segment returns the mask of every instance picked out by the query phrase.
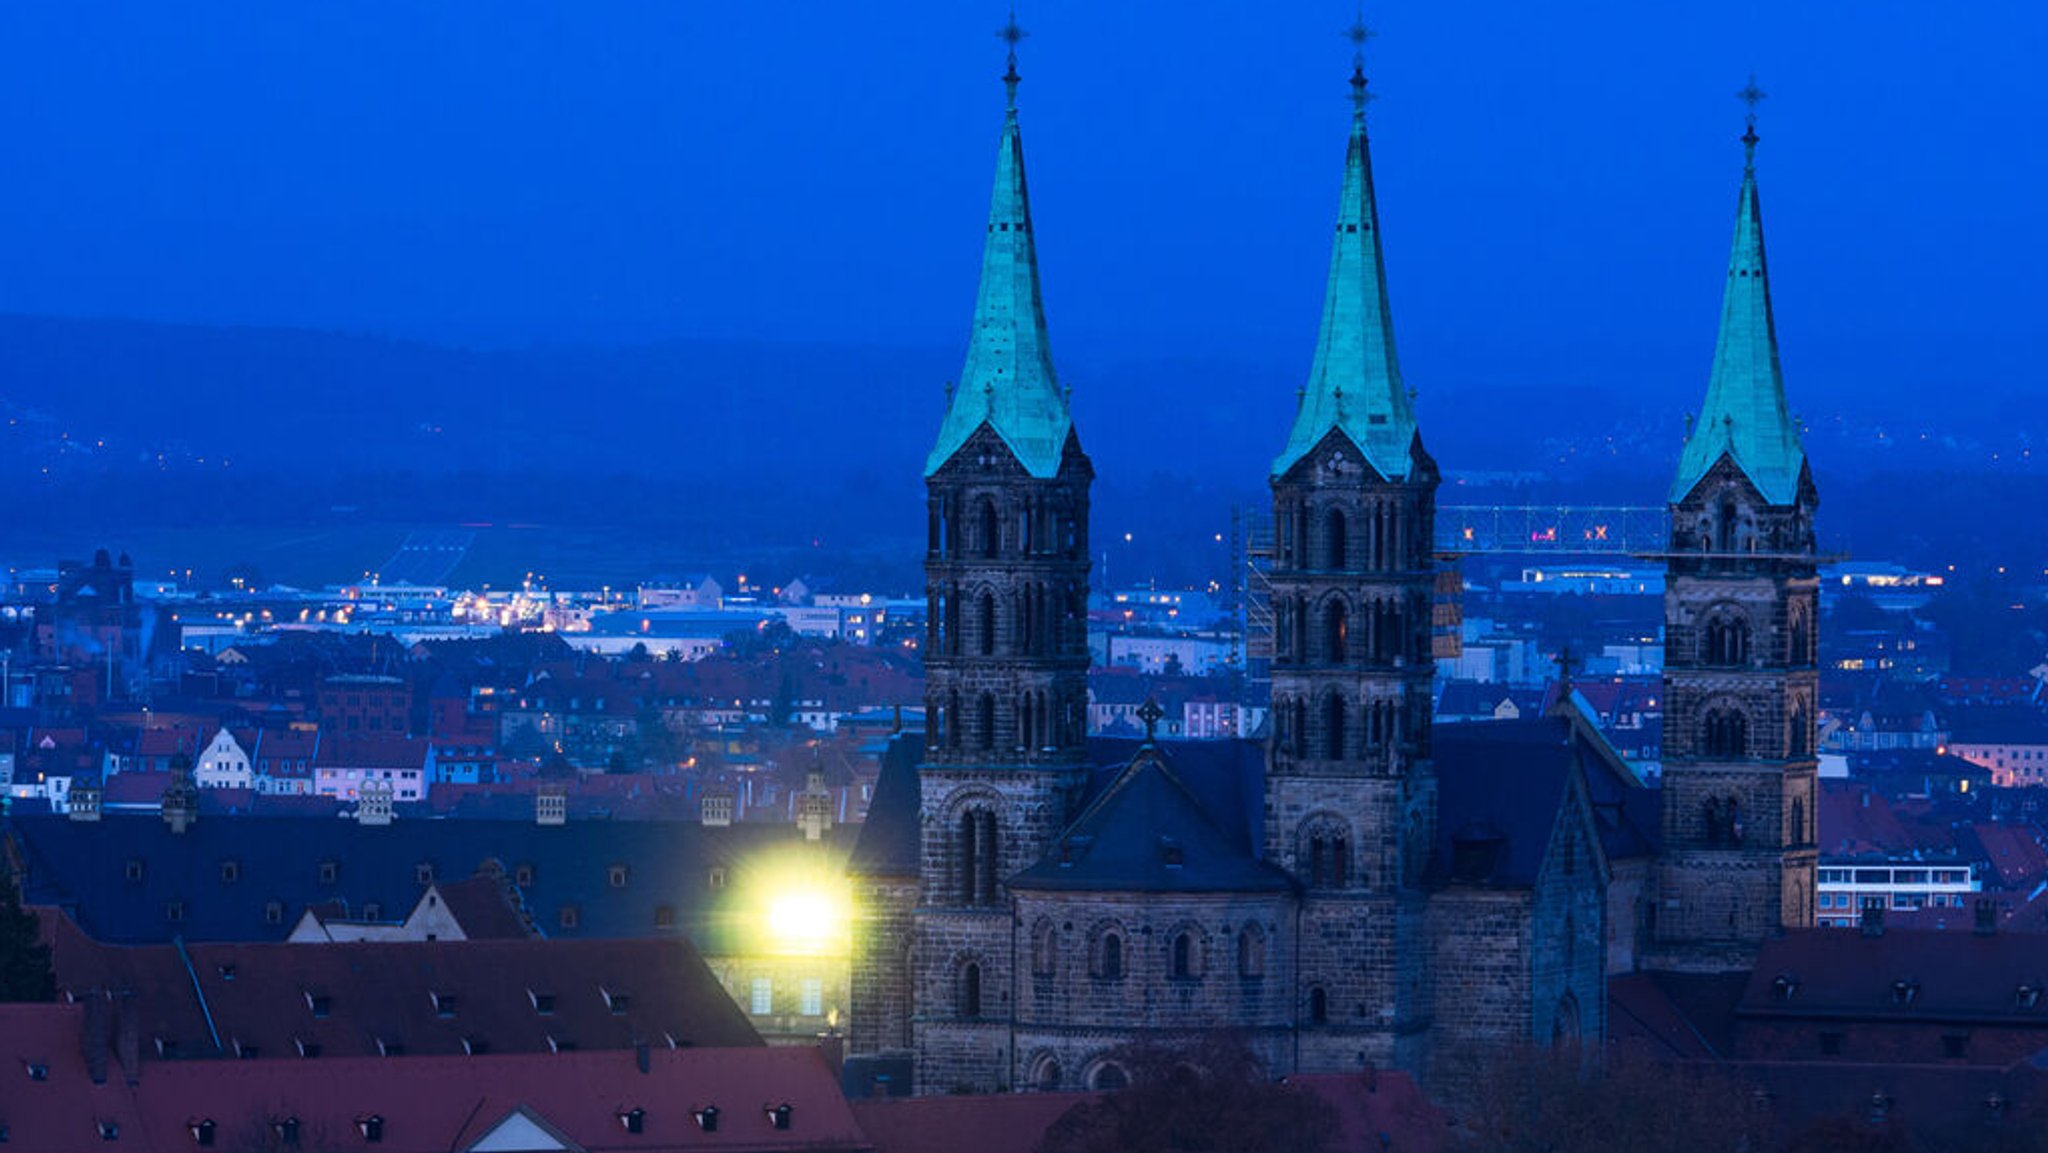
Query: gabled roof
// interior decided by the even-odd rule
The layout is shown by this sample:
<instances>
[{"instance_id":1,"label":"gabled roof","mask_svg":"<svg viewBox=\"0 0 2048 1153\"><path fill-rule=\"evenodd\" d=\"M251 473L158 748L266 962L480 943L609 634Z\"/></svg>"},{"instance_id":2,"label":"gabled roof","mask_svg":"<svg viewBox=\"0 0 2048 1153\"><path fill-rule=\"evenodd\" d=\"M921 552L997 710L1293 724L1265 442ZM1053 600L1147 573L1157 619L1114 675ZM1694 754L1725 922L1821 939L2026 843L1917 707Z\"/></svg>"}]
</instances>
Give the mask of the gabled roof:
<instances>
[{"instance_id":1,"label":"gabled roof","mask_svg":"<svg viewBox=\"0 0 2048 1153\"><path fill-rule=\"evenodd\" d=\"M567 1142L570 1150L712 1150L745 1153L806 1149L857 1151L871 1148L820 1055L813 1047L651 1050L643 1066L631 1051L441 1057L277 1059L157 1062L132 1086L113 1076L105 1086L83 1085L75 1038L67 1061L53 1068L50 1085L63 1090L64 1109L46 1116L10 1115L14 1145L49 1153L104 1149L184 1150L195 1147L191 1126L210 1119L218 1148L274 1148L278 1143L277 1123L296 1119L302 1148L388 1150L392 1153L483 1153L508 1146L484 1142L510 1118L522 1115L541 1121L524 1133ZM93 1128L98 1118L121 1119L120 1139L103 1143ZM716 1131L704 1131L694 1113L714 1105L719 1111ZM628 1135L620 1115L639 1108L641 1132ZM769 1108L789 1105L787 1129L776 1129ZM361 1126L374 1117L380 1127L377 1143L366 1143ZM8 1010L48 1010L50 1006L4 1006Z\"/></svg>"},{"instance_id":2,"label":"gabled roof","mask_svg":"<svg viewBox=\"0 0 2048 1153\"><path fill-rule=\"evenodd\" d=\"M1706 397L1695 426L1689 432L1668 498L1681 502L1725 455L1772 505L1791 505L1796 499L1806 460L1785 397L1774 327L1754 162L1755 135L1753 125L1744 138L1747 155L1729 264L1718 338Z\"/></svg>"},{"instance_id":3,"label":"gabled roof","mask_svg":"<svg viewBox=\"0 0 2048 1153\"><path fill-rule=\"evenodd\" d=\"M64 908L90 933L103 940L129 942L282 940L305 907L340 899L358 916L372 903L390 920L413 908L430 878L465 878L489 861L516 876L529 867L522 895L540 930L557 940L686 935L708 953L731 953L749 928L744 918L724 914L738 909L750 871L780 850L813 862L821 872L839 868L859 826L837 826L813 845L788 823L707 827L698 822L573 820L555 828L535 824L529 803L524 820L399 819L381 828L327 817L289 816L199 821L180 835L153 813L109 813L95 823L48 815L14 815L5 822L28 861L27 902ZM623 886L611 883L614 864L626 866ZM282 920L270 920L269 903L281 905ZM138 863L140 878L129 880L130 861ZM563 923L562 911L574 910L574 925Z\"/></svg>"},{"instance_id":4,"label":"gabled roof","mask_svg":"<svg viewBox=\"0 0 2048 1153\"><path fill-rule=\"evenodd\" d=\"M1069 890L1127 892L1285 892L1294 884L1284 872L1264 862L1212 819L1194 793L1171 771L1159 747L1147 742L1109 788L1098 795L1062 835L1049 856L1005 882L1013 890Z\"/></svg>"},{"instance_id":5,"label":"gabled roof","mask_svg":"<svg viewBox=\"0 0 2048 1153\"><path fill-rule=\"evenodd\" d=\"M1660 791L1645 787L1592 723L1581 701L1570 697L1548 715L1509 721L1483 721L1434 727L1431 752L1439 778L1438 859L1434 867L1447 874L1453 859L1453 843L1461 832L1489 827L1503 839L1491 884L1517 886L1534 883L1573 773L1583 773L1585 792L1603 853L1608 861L1650 857L1658 850Z\"/></svg>"},{"instance_id":6,"label":"gabled roof","mask_svg":"<svg viewBox=\"0 0 2048 1153\"><path fill-rule=\"evenodd\" d=\"M1288 441L1273 464L1272 475L1281 476L1321 444L1332 431L1341 432L1384 478L1407 478L1420 442L1411 400L1403 382L1395 348L1366 127L1363 69L1353 75L1355 104L1322 318L1313 364Z\"/></svg>"},{"instance_id":7,"label":"gabled roof","mask_svg":"<svg viewBox=\"0 0 2048 1153\"><path fill-rule=\"evenodd\" d=\"M920 870L921 858L920 809L921 791L917 768L925 750L922 732L903 732L894 734L882 756L875 791L848 865L850 873L874 877L916 877Z\"/></svg>"},{"instance_id":8,"label":"gabled roof","mask_svg":"<svg viewBox=\"0 0 2048 1153\"><path fill-rule=\"evenodd\" d=\"M1000 137L998 163L986 233L980 286L967 357L925 469L927 478L937 472L986 424L996 433L1030 475L1047 479L1058 472L1074 427L1055 372L1047 337L1013 80L1010 101Z\"/></svg>"}]
</instances>

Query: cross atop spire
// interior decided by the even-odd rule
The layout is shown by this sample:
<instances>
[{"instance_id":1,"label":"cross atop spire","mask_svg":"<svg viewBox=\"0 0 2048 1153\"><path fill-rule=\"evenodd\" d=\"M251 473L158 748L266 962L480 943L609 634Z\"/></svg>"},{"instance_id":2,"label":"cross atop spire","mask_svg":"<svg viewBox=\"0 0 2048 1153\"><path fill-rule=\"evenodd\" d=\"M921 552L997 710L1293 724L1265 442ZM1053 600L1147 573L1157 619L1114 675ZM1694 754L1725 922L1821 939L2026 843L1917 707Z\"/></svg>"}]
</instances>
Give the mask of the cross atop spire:
<instances>
[{"instance_id":1,"label":"cross atop spire","mask_svg":"<svg viewBox=\"0 0 2048 1153\"><path fill-rule=\"evenodd\" d=\"M1757 86L1756 76L1752 73L1745 88L1737 93L1737 98L1743 101L1747 107L1745 120L1746 130L1742 138L1746 152L1746 170L1753 173L1755 148L1759 138L1756 132L1757 105L1769 95Z\"/></svg>"},{"instance_id":2,"label":"cross atop spire","mask_svg":"<svg viewBox=\"0 0 2048 1153\"><path fill-rule=\"evenodd\" d=\"M1030 34L1017 23L1014 6L1011 6L1006 24L995 34L1007 44L1007 70L1002 78L1006 86L1008 109L1013 113L1016 109L1016 92L1021 78L1017 70L1017 45Z\"/></svg>"},{"instance_id":3,"label":"cross atop spire","mask_svg":"<svg viewBox=\"0 0 2048 1153\"><path fill-rule=\"evenodd\" d=\"M1362 11L1345 33L1345 37L1354 45L1353 60L1354 69L1350 82L1355 117L1363 117L1366 106L1374 97L1368 90L1368 82L1364 69L1364 46L1378 34L1363 22Z\"/></svg>"}]
</instances>

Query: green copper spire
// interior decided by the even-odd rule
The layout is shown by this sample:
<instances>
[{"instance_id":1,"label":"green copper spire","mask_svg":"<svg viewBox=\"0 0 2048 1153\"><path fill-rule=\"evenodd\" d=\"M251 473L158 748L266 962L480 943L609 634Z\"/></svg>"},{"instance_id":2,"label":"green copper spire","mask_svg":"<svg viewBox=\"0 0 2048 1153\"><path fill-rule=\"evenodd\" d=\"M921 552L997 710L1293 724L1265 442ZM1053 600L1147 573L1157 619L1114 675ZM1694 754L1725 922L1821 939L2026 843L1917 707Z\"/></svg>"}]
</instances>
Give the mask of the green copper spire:
<instances>
[{"instance_id":1,"label":"green copper spire","mask_svg":"<svg viewBox=\"0 0 2048 1153\"><path fill-rule=\"evenodd\" d=\"M1396 354L1369 157L1365 110L1370 98L1363 69L1362 45L1372 35L1360 22L1349 33L1358 47L1351 82L1354 109L1323 315L1312 369L1287 444L1272 466L1275 477L1286 472L1336 428L1344 433L1382 476L1395 480L1408 476L1417 429L1410 396L1404 387Z\"/></svg>"},{"instance_id":2,"label":"green copper spire","mask_svg":"<svg viewBox=\"0 0 2048 1153\"><path fill-rule=\"evenodd\" d=\"M1765 96L1752 82L1739 96L1751 106L1744 138L1746 160L1713 367L1700 417L1688 434L1669 500L1682 501L1725 453L1770 503L1784 506L1795 501L1804 460L1797 428L1787 408L1772 315L1762 222L1755 173L1755 104Z\"/></svg>"},{"instance_id":3,"label":"green copper spire","mask_svg":"<svg viewBox=\"0 0 2048 1153\"><path fill-rule=\"evenodd\" d=\"M936 443L927 461L926 476L934 474L985 424L991 426L1032 476L1051 477L1057 473L1072 426L1068 408L1053 368L1043 311L1016 104L1017 75L1015 45L1024 35L1013 17L1000 34L1010 46L1005 80L1009 102L1002 132L973 329L959 387L953 392Z\"/></svg>"}]
</instances>

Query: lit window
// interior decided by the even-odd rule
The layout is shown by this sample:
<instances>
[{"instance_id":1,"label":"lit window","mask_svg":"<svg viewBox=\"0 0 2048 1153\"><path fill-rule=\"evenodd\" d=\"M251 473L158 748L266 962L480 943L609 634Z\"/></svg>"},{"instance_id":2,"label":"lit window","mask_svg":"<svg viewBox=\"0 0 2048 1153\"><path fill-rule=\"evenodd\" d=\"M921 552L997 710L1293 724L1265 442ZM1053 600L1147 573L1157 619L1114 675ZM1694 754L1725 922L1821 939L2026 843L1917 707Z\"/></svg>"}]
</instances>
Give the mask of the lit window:
<instances>
[{"instance_id":1,"label":"lit window","mask_svg":"<svg viewBox=\"0 0 2048 1153\"><path fill-rule=\"evenodd\" d=\"M750 1013L759 1016L765 1016L772 1012L772 981L768 978L754 978L751 984Z\"/></svg>"},{"instance_id":2,"label":"lit window","mask_svg":"<svg viewBox=\"0 0 2048 1153\"><path fill-rule=\"evenodd\" d=\"M800 1014L807 1016L820 1016L823 1011L822 1003L823 983L821 979L803 979L800 988Z\"/></svg>"}]
</instances>

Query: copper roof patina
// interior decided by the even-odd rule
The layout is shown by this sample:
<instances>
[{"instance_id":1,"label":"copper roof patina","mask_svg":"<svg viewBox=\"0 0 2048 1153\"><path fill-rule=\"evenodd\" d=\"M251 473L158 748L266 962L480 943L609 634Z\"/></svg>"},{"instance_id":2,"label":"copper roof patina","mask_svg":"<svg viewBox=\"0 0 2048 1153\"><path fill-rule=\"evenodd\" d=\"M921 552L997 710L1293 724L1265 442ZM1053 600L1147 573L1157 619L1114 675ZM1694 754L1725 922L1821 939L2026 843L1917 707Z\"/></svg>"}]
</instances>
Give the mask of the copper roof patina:
<instances>
[{"instance_id":1,"label":"copper roof patina","mask_svg":"<svg viewBox=\"0 0 2048 1153\"><path fill-rule=\"evenodd\" d=\"M1746 159L1715 354L1707 393L1698 421L1689 431L1668 499L1681 502L1725 454L1771 504L1788 505L1795 501L1805 460L1796 425L1788 411L1775 336L1754 159L1757 138L1753 122L1743 138Z\"/></svg>"},{"instance_id":2,"label":"copper roof patina","mask_svg":"<svg viewBox=\"0 0 2048 1153\"><path fill-rule=\"evenodd\" d=\"M1384 478L1401 479L1408 475L1418 431L1410 395L1404 386L1395 347L1366 131L1366 80L1360 65L1352 76L1354 111L1322 320L1314 361L1287 444L1273 464L1273 476L1283 475L1335 430L1341 430Z\"/></svg>"},{"instance_id":3,"label":"copper roof patina","mask_svg":"<svg viewBox=\"0 0 2048 1153\"><path fill-rule=\"evenodd\" d=\"M1017 79L1014 51L1005 81L1011 94L1000 138L998 164L986 235L979 291L969 346L959 385L953 393L924 474L930 477L955 455L984 423L992 427L1030 475L1043 478L1057 474L1072 427L1068 406L1054 370L1045 323L1015 96Z\"/></svg>"}]
</instances>

